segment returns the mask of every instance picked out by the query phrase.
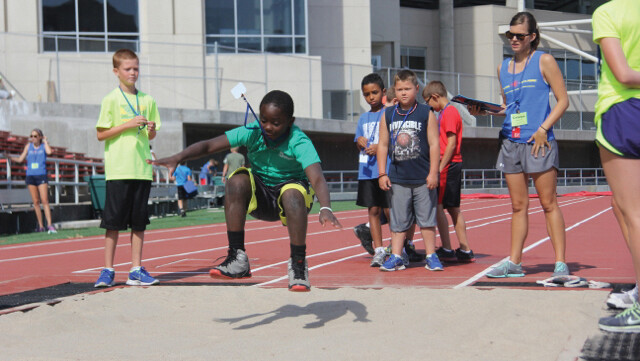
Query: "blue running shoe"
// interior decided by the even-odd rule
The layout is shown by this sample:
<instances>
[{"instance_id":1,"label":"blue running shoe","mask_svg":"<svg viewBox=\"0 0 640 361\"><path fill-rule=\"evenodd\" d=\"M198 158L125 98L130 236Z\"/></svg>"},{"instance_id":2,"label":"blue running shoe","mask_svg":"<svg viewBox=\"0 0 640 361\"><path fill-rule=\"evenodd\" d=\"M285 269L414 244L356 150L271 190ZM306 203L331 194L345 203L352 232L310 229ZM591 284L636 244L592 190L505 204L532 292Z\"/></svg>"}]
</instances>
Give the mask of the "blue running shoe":
<instances>
[{"instance_id":1,"label":"blue running shoe","mask_svg":"<svg viewBox=\"0 0 640 361\"><path fill-rule=\"evenodd\" d=\"M105 287L109 287L113 286L115 282L114 283L115 272L106 268L102 270L98 279L94 285L95 288Z\"/></svg>"},{"instance_id":2,"label":"blue running shoe","mask_svg":"<svg viewBox=\"0 0 640 361\"><path fill-rule=\"evenodd\" d=\"M154 285L160 282L154 278L148 273L144 267L140 267L129 272L129 276L126 282L127 285L136 286L145 286Z\"/></svg>"},{"instance_id":3,"label":"blue running shoe","mask_svg":"<svg viewBox=\"0 0 640 361\"><path fill-rule=\"evenodd\" d=\"M394 254L391 254L384 263L380 266L380 270L389 272L399 270L403 270L406 268L403 261L402 257L398 256Z\"/></svg>"},{"instance_id":4,"label":"blue running shoe","mask_svg":"<svg viewBox=\"0 0 640 361\"><path fill-rule=\"evenodd\" d=\"M426 257L425 262L426 260L426 264L425 268L428 270L435 271L441 271L443 270L443 266L439 259L437 254L435 253L434 253Z\"/></svg>"}]
</instances>

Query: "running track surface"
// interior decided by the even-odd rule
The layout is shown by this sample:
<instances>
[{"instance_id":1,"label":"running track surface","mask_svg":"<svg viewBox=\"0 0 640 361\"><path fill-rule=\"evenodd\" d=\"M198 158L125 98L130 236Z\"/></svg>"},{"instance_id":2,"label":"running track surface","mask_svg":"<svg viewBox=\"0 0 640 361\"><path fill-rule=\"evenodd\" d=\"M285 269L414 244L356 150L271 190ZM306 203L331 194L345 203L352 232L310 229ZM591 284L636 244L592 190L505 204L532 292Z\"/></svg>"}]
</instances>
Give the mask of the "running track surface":
<instances>
[{"instance_id":1,"label":"running track surface","mask_svg":"<svg viewBox=\"0 0 640 361\"><path fill-rule=\"evenodd\" d=\"M443 272L427 271L421 263L412 264L405 271L383 272L369 266L371 259L354 236L353 227L366 221L366 209L335 213L343 225L342 229L321 226L316 215L310 215L307 242L307 256L312 287L334 288L339 287L379 288L384 287L421 287L454 288L469 286L475 282L488 280L484 275L490 267L508 257L511 207L509 199L464 199L461 207L467 224L468 239L478 261L470 264L446 264ZM607 196L572 196L558 198L564 215L567 239L567 262L573 274L592 280L614 283L634 283L633 269L630 257L610 207L611 198ZM104 262L104 236L96 236L76 239L57 240L0 247L0 296L68 282L95 282ZM227 245L226 227L223 223L210 225L146 231L142 265L162 282L215 283L228 282L211 279L208 274L209 269L222 261L226 255ZM287 231L279 222L266 222L253 220L246 223L246 247L254 277L233 282L254 284L261 287L287 288L287 263L289 256L289 243ZM529 209L529 229L523 260L524 278L500 279L506 282L532 282L549 277L554 267L554 253L547 235L543 212L537 199L532 198ZM116 282L121 285L126 279L130 263L129 233L121 233L116 255ZM417 250L424 252L424 245L420 235L416 233L415 242ZM384 229L385 246L389 239L388 227ZM458 244L450 225L453 246Z\"/></svg>"}]
</instances>

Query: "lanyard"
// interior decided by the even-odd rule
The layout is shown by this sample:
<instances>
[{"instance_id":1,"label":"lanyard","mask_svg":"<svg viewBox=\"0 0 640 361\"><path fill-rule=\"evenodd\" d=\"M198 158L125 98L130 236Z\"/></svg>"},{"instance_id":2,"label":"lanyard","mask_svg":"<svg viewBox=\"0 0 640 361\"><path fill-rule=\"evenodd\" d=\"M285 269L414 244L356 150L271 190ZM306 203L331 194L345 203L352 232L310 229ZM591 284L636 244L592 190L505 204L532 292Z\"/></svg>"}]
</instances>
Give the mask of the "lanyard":
<instances>
[{"instance_id":1,"label":"lanyard","mask_svg":"<svg viewBox=\"0 0 640 361\"><path fill-rule=\"evenodd\" d=\"M137 106L135 110L132 105L126 96L121 88L119 86L121 93L129 106L131 110L135 116L139 116L140 114L140 109L139 104L138 93L136 90L136 104ZM137 108L137 112L136 110Z\"/></svg>"},{"instance_id":2,"label":"lanyard","mask_svg":"<svg viewBox=\"0 0 640 361\"><path fill-rule=\"evenodd\" d=\"M289 136L291 131L291 127L284 133L274 140L269 139L266 135L261 123L254 111L246 99L245 99L247 106L245 113L244 125L245 129L254 130L260 129L262 137L263 137L264 143L268 148L270 142L274 146L276 146ZM258 124L258 127L251 127L247 125L248 115L250 111Z\"/></svg>"},{"instance_id":3,"label":"lanyard","mask_svg":"<svg viewBox=\"0 0 640 361\"><path fill-rule=\"evenodd\" d=\"M395 146L395 144L399 135L400 131L402 128L409 114L411 114L417 107L417 102L412 109L408 110L404 117L402 122L399 128L397 129L395 137L393 139L392 145ZM398 108L398 103L394 108L390 125L393 123L393 119Z\"/></svg>"},{"instance_id":4,"label":"lanyard","mask_svg":"<svg viewBox=\"0 0 640 361\"><path fill-rule=\"evenodd\" d=\"M446 109L450 104L451 103L447 103L443 109L440 112L438 116L438 126L440 130L440 128L441 120L443 116L444 112Z\"/></svg>"},{"instance_id":5,"label":"lanyard","mask_svg":"<svg viewBox=\"0 0 640 361\"><path fill-rule=\"evenodd\" d=\"M525 66L520 74L520 78L518 82L519 86L517 96L516 95L515 80L516 76L515 71L516 66L515 55L512 60L513 65L512 78L512 82L511 82L514 87L513 91L514 95L514 102L510 103L516 105L516 113L519 113L520 99L522 95L522 81L524 77L524 74L529 63L529 61L533 52L530 52L525 63Z\"/></svg>"},{"instance_id":6,"label":"lanyard","mask_svg":"<svg viewBox=\"0 0 640 361\"><path fill-rule=\"evenodd\" d=\"M368 146L375 140L375 136L377 129L382 113L385 110L379 110L377 114L377 121L376 121L372 132L368 140L367 145ZM370 120L370 116L369 114L369 118Z\"/></svg>"}]
</instances>

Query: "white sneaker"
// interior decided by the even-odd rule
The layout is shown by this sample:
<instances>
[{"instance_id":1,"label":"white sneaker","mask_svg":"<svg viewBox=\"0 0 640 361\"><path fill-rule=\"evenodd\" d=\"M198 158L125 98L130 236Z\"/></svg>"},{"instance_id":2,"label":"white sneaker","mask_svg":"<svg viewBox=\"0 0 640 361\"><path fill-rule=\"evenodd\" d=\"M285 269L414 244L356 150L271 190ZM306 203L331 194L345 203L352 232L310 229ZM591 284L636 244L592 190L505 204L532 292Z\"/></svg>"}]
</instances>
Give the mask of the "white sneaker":
<instances>
[{"instance_id":1,"label":"white sneaker","mask_svg":"<svg viewBox=\"0 0 640 361\"><path fill-rule=\"evenodd\" d=\"M635 301L638 299L638 290L636 285L633 289L619 293L610 293L606 303L609 308L616 309L627 309L633 306Z\"/></svg>"},{"instance_id":2,"label":"white sneaker","mask_svg":"<svg viewBox=\"0 0 640 361\"><path fill-rule=\"evenodd\" d=\"M385 248L379 247L381 248L376 249L375 254L372 261L370 265L372 267L381 267L384 262L386 258L386 253L384 249Z\"/></svg>"}]
</instances>

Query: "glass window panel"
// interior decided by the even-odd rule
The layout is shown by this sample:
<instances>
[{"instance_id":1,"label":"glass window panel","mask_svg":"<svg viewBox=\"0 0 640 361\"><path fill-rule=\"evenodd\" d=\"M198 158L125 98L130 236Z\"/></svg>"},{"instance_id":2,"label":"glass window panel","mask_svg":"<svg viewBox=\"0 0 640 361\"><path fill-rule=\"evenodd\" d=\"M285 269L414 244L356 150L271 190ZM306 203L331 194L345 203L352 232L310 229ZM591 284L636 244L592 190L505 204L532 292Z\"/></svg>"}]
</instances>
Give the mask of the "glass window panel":
<instances>
[{"instance_id":1,"label":"glass window panel","mask_svg":"<svg viewBox=\"0 0 640 361\"><path fill-rule=\"evenodd\" d=\"M282 53L292 53L292 38L271 38L265 37L264 42L265 40L264 52Z\"/></svg>"},{"instance_id":2,"label":"glass window panel","mask_svg":"<svg viewBox=\"0 0 640 361\"><path fill-rule=\"evenodd\" d=\"M234 13L234 0L206 0L205 7L206 29L206 34L228 34L230 35L235 34L234 23L235 18Z\"/></svg>"},{"instance_id":3,"label":"glass window panel","mask_svg":"<svg viewBox=\"0 0 640 361\"><path fill-rule=\"evenodd\" d=\"M261 38L257 37L238 37L238 52L245 52L249 53L256 52L261 52Z\"/></svg>"},{"instance_id":4,"label":"glass window panel","mask_svg":"<svg viewBox=\"0 0 640 361\"><path fill-rule=\"evenodd\" d=\"M43 31L76 31L75 10L75 4L74 0L42 0Z\"/></svg>"},{"instance_id":5,"label":"glass window panel","mask_svg":"<svg viewBox=\"0 0 640 361\"><path fill-rule=\"evenodd\" d=\"M120 49L129 49L135 52L139 51L138 47L138 43L139 37L137 36L108 36L108 52L114 52Z\"/></svg>"},{"instance_id":6,"label":"glass window panel","mask_svg":"<svg viewBox=\"0 0 640 361\"><path fill-rule=\"evenodd\" d=\"M294 0L294 12L295 34L298 35L306 35L306 29L305 6L305 0Z\"/></svg>"},{"instance_id":7,"label":"glass window panel","mask_svg":"<svg viewBox=\"0 0 640 361\"><path fill-rule=\"evenodd\" d=\"M261 21L260 18L260 0L237 0L237 30L239 35L248 34L260 34Z\"/></svg>"},{"instance_id":8,"label":"glass window panel","mask_svg":"<svg viewBox=\"0 0 640 361\"><path fill-rule=\"evenodd\" d=\"M558 65L563 76L563 78L567 78L566 77L565 60L562 58L556 58Z\"/></svg>"},{"instance_id":9,"label":"glass window panel","mask_svg":"<svg viewBox=\"0 0 640 361\"><path fill-rule=\"evenodd\" d=\"M583 61L582 64L582 77L583 81L595 81L596 72L595 63L590 61Z\"/></svg>"},{"instance_id":10,"label":"glass window panel","mask_svg":"<svg viewBox=\"0 0 640 361\"><path fill-rule=\"evenodd\" d=\"M421 70L426 69L426 60L424 56L410 56L409 59L409 67L412 69L419 69Z\"/></svg>"},{"instance_id":11,"label":"glass window panel","mask_svg":"<svg viewBox=\"0 0 640 361\"><path fill-rule=\"evenodd\" d=\"M104 0L86 0L78 2L78 10L79 32L105 32L104 23Z\"/></svg>"},{"instance_id":12,"label":"glass window panel","mask_svg":"<svg viewBox=\"0 0 640 361\"><path fill-rule=\"evenodd\" d=\"M105 52L105 36L103 35L95 36L97 35L82 35L81 33L79 40L79 51L96 52Z\"/></svg>"},{"instance_id":13,"label":"glass window panel","mask_svg":"<svg viewBox=\"0 0 640 361\"><path fill-rule=\"evenodd\" d=\"M213 37L207 36L207 53L215 53L214 43L218 41L218 53L231 53L235 52L235 37Z\"/></svg>"},{"instance_id":14,"label":"glass window panel","mask_svg":"<svg viewBox=\"0 0 640 361\"><path fill-rule=\"evenodd\" d=\"M263 21L264 25L264 35L288 35L292 34L292 17L291 0L264 0L263 5L264 17Z\"/></svg>"},{"instance_id":15,"label":"glass window panel","mask_svg":"<svg viewBox=\"0 0 640 361\"><path fill-rule=\"evenodd\" d=\"M580 75L580 71L579 66L580 68L580 64L579 60L575 59L567 59L566 64L567 71L566 78L566 79L571 80L579 80Z\"/></svg>"},{"instance_id":16,"label":"glass window panel","mask_svg":"<svg viewBox=\"0 0 640 361\"><path fill-rule=\"evenodd\" d=\"M63 37L58 35L58 51L62 51L66 52L69 51L73 51L73 52L77 51L76 44L76 40L75 36L71 35L66 35ZM46 36L43 40L43 51L56 51L56 39L55 41L56 36L50 35L44 35Z\"/></svg>"},{"instance_id":17,"label":"glass window panel","mask_svg":"<svg viewBox=\"0 0 640 361\"><path fill-rule=\"evenodd\" d=\"M107 0L107 12L108 32L129 32L136 33L139 31L138 16L138 0Z\"/></svg>"},{"instance_id":18,"label":"glass window panel","mask_svg":"<svg viewBox=\"0 0 640 361\"><path fill-rule=\"evenodd\" d=\"M306 54L306 40L307 39L298 37L296 38L295 39L295 53L302 54Z\"/></svg>"}]
</instances>

